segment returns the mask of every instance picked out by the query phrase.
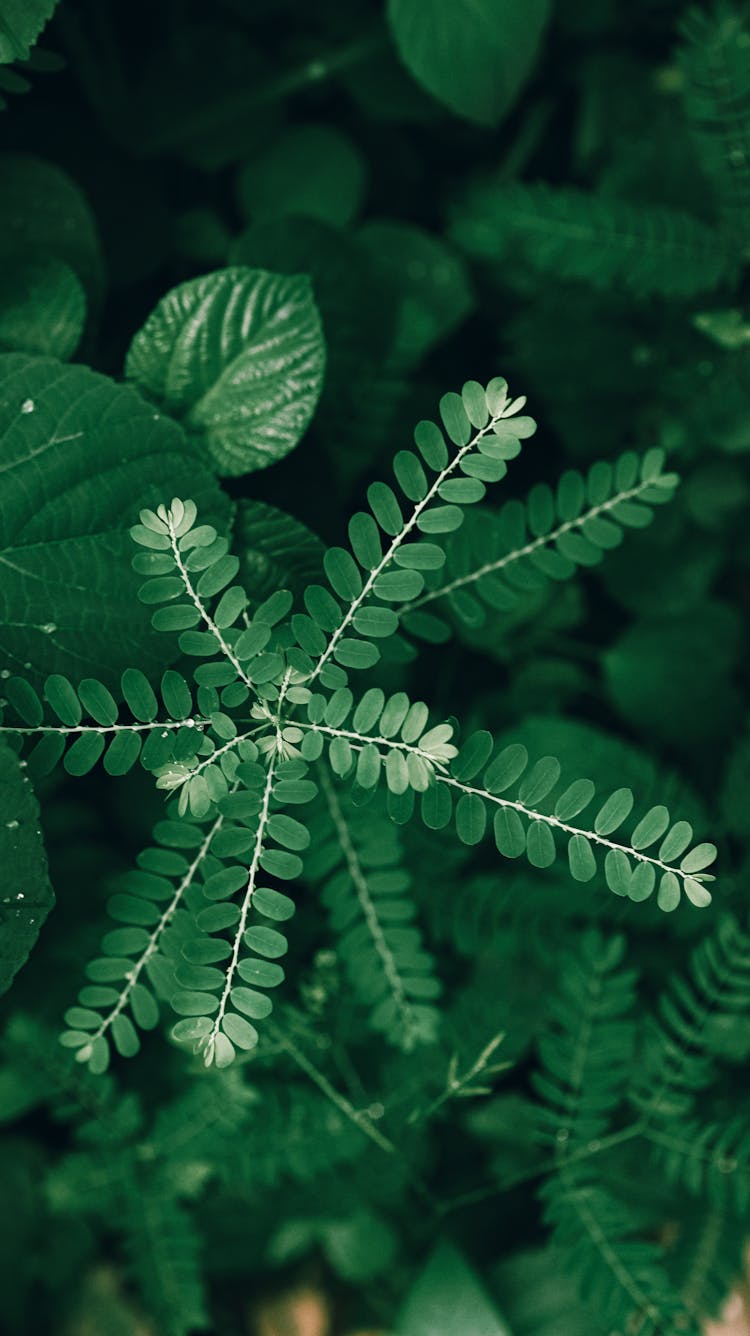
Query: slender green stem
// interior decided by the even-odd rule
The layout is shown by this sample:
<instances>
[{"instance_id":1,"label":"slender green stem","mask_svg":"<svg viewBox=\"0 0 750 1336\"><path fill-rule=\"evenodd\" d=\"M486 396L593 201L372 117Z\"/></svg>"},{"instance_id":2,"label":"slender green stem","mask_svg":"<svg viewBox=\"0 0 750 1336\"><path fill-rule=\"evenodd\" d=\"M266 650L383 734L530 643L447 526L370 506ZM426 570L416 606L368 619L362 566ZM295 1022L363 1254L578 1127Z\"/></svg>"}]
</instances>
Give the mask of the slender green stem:
<instances>
[{"instance_id":1,"label":"slender green stem","mask_svg":"<svg viewBox=\"0 0 750 1336\"><path fill-rule=\"evenodd\" d=\"M227 94L209 105L200 104L193 113L166 120L155 126L144 126L142 149L149 155L164 154L197 137L216 133L236 124L255 110L311 88L362 63L371 56L387 48L387 37L379 30L361 35L337 50L310 58L280 76L260 82L249 79L245 87Z\"/></svg>"},{"instance_id":2,"label":"slender green stem","mask_svg":"<svg viewBox=\"0 0 750 1336\"><path fill-rule=\"evenodd\" d=\"M444 1091L424 1109L415 1109L406 1121L411 1125L428 1119L449 1100L461 1094L474 1078L486 1070L490 1058L506 1036L503 1031L492 1038L464 1074L460 1077L453 1069L456 1063L452 1062ZM500 1064L492 1068L493 1074L511 1064Z\"/></svg>"},{"instance_id":3,"label":"slender green stem","mask_svg":"<svg viewBox=\"0 0 750 1336\"><path fill-rule=\"evenodd\" d=\"M397 1149L393 1142L375 1126L366 1110L357 1110L346 1097L337 1090L328 1079L286 1033L278 1025L272 1024L268 1031L274 1036L281 1049L286 1052L304 1073L339 1110L352 1123L380 1149L390 1155L398 1155Z\"/></svg>"},{"instance_id":4,"label":"slender green stem","mask_svg":"<svg viewBox=\"0 0 750 1336\"><path fill-rule=\"evenodd\" d=\"M470 1206L503 1194L516 1187L540 1177L554 1170L558 1163L558 1153L555 1152L527 1168L508 1175L499 1182L478 1187L449 1200L443 1209L448 1212ZM585 1160L603 1153L615 1146L633 1140L642 1134L642 1125L640 1121L620 1131L590 1142L571 1151L568 1156L568 1165Z\"/></svg>"},{"instance_id":5,"label":"slender green stem","mask_svg":"<svg viewBox=\"0 0 750 1336\"><path fill-rule=\"evenodd\" d=\"M108 734L140 732L158 730L177 730L184 727L206 728L210 723L210 719L199 717L178 720L156 721L145 723L135 723L104 725L89 724L69 725L54 725L42 724L35 726L0 725L0 734L5 733L27 736L35 736L41 734L58 734L66 736L77 734Z\"/></svg>"}]
</instances>

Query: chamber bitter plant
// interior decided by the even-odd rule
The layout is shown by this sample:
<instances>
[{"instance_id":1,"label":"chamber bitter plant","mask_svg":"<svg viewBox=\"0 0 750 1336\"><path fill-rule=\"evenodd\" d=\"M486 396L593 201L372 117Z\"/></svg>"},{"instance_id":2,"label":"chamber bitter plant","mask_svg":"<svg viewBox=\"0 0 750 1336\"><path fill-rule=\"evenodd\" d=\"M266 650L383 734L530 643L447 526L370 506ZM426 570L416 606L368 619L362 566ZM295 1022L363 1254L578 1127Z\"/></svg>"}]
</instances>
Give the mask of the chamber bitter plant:
<instances>
[{"instance_id":1,"label":"chamber bitter plant","mask_svg":"<svg viewBox=\"0 0 750 1336\"><path fill-rule=\"evenodd\" d=\"M414 429L415 450L401 450L393 460L396 485L374 481L348 528L350 546L328 548L323 561L327 583L308 585L297 608L291 591L278 589L254 608L237 579L239 560L213 526L200 523L195 502L176 498L144 511L130 533L139 552L132 558L155 629L175 636L182 655L201 660L189 677L169 668L157 695L138 665L123 671L121 685L126 717L104 683L50 675L40 695L17 674L4 683L11 712L1 727L12 737L34 742L35 768L63 761L69 773L83 775L101 759L108 774L121 776L139 761L174 799L108 907L117 926L107 933L61 1039L97 1072L107 1069L111 1042L124 1057L139 1049L138 1029L157 1024L159 998L179 1016L171 1035L200 1051L207 1065L224 1066L257 1043L257 1027L273 1008L268 991L280 986L294 899L278 886L300 878L311 837L310 804L320 791L335 834L337 872L326 893L357 990L372 1006L372 1024L404 1048L433 1039L438 1018L439 979L413 920L410 901L397 867L372 868L357 849L350 813L386 792L387 814L398 825L417 815L433 831L454 824L459 841L474 846L490 831L500 854L547 869L564 843L571 877L588 883L601 871L610 891L640 902L655 893L660 909L674 910L683 894L697 907L710 903L707 871L717 851L709 842L694 844L692 826L658 803L642 814L626 840L616 836L635 806L631 789L619 787L602 800L589 778L562 776L557 757L530 758L521 743L497 749L490 733L480 729L460 741L456 725L431 718L428 704L404 693L349 686L349 673L376 667L382 640L395 635L428 638L444 625L431 609L449 602L459 614L477 598L504 609L539 579L564 579L620 542L625 528L650 522L653 506L669 501L676 482L657 450L563 475L556 492L539 486L527 505L506 508L469 556L455 541L467 506L483 500L487 484L500 482L535 426L500 378L483 387L472 381L440 400L441 425L424 420ZM314 847L314 865L326 862Z\"/></svg>"}]
</instances>

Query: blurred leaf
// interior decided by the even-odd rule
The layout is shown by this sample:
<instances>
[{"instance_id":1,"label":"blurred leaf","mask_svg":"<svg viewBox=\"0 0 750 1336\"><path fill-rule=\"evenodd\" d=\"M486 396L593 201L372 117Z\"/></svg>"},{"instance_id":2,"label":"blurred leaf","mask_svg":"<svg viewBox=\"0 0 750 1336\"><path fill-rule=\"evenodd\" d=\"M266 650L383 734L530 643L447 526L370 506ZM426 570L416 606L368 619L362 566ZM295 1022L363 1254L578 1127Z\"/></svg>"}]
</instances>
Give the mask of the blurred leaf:
<instances>
[{"instance_id":1,"label":"blurred leaf","mask_svg":"<svg viewBox=\"0 0 750 1336\"><path fill-rule=\"evenodd\" d=\"M66 264L52 257L33 256L4 266L0 272L0 347L7 350L51 355L67 361L74 354L81 337L86 316L86 299L80 283L73 270Z\"/></svg>"},{"instance_id":2,"label":"blurred leaf","mask_svg":"<svg viewBox=\"0 0 750 1336\"><path fill-rule=\"evenodd\" d=\"M490 1298L461 1254L449 1242L441 1242L432 1254L412 1285L396 1322L397 1336L457 1336L511 1336L510 1330L500 1316Z\"/></svg>"},{"instance_id":3,"label":"blurred leaf","mask_svg":"<svg viewBox=\"0 0 750 1336\"><path fill-rule=\"evenodd\" d=\"M392 287L397 308L392 353L401 357L407 366L412 365L461 325L474 306L474 296L467 267L462 257L443 240L416 226L390 220L367 222L358 235L370 256L375 274Z\"/></svg>"},{"instance_id":4,"label":"blurred leaf","mask_svg":"<svg viewBox=\"0 0 750 1336\"><path fill-rule=\"evenodd\" d=\"M198 207L187 210L176 219L174 231L174 243L179 253L184 255L201 265L210 264L219 266L226 259L230 245L230 234L222 219L217 212L207 207Z\"/></svg>"},{"instance_id":5,"label":"blurred leaf","mask_svg":"<svg viewBox=\"0 0 750 1336\"><path fill-rule=\"evenodd\" d=\"M237 180L237 194L242 211L247 220L260 221L295 214L319 218L334 225L343 225L351 221L359 209L365 189L366 171L364 159L352 140L339 130L327 125L305 124L289 128L240 168Z\"/></svg>"},{"instance_id":6,"label":"blurred leaf","mask_svg":"<svg viewBox=\"0 0 750 1336\"><path fill-rule=\"evenodd\" d=\"M579 1300L574 1282L564 1268L558 1250L550 1248L518 1253L503 1261L494 1271L497 1291L512 1324L514 1336L591 1336L591 1314Z\"/></svg>"},{"instance_id":7,"label":"blurred leaf","mask_svg":"<svg viewBox=\"0 0 750 1336\"><path fill-rule=\"evenodd\" d=\"M512 104L531 70L549 13L549 0L389 0L388 18L399 55L418 82L453 111L480 125L492 126L498 123Z\"/></svg>"},{"instance_id":8,"label":"blurred leaf","mask_svg":"<svg viewBox=\"0 0 750 1336\"><path fill-rule=\"evenodd\" d=\"M2 204L0 215L0 261L8 265L15 256L48 258L53 257L66 263L78 277L90 296L99 294L104 276L100 245L94 220L86 200L73 181L57 166L36 157L12 153L0 154L0 197Z\"/></svg>"},{"instance_id":9,"label":"blurred leaf","mask_svg":"<svg viewBox=\"0 0 750 1336\"><path fill-rule=\"evenodd\" d=\"M740 697L730 678L739 656L741 624L736 610L718 602L696 604L689 615L637 623L623 633L603 657L607 687L618 710L640 733L663 740L682 752L711 742L713 749L735 723Z\"/></svg>"},{"instance_id":10,"label":"blurred leaf","mask_svg":"<svg viewBox=\"0 0 750 1336\"><path fill-rule=\"evenodd\" d=\"M324 1233L324 1248L330 1262L339 1276L353 1283L361 1283L380 1274L395 1262L398 1251L398 1238L395 1232L381 1217L366 1209L362 1209L349 1219L339 1222L330 1222Z\"/></svg>"}]
</instances>

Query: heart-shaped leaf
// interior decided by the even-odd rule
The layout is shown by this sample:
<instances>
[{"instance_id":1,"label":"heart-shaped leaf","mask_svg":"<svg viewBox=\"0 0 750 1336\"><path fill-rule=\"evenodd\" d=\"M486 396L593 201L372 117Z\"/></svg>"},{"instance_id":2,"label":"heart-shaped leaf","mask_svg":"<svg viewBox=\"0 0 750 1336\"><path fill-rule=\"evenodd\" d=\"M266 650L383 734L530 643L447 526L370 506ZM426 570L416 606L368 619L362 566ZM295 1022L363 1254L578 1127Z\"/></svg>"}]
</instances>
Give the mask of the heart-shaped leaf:
<instances>
[{"instance_id":1,"label":"heart-shaped leaf","mask_svg":"<svg viewBox=\"0 0 750 1336\"><path fill-rule=\"evenodd\" d=\"M125 373L200 439L221 476L237 476L265 467L284 457L298 442L311 420L321 389L325 365L325 348L320 320L308 278L299 275L285 276L242 267L232 267L183 283L164 297L131 343Z\"/></svg>"}]
</instances>

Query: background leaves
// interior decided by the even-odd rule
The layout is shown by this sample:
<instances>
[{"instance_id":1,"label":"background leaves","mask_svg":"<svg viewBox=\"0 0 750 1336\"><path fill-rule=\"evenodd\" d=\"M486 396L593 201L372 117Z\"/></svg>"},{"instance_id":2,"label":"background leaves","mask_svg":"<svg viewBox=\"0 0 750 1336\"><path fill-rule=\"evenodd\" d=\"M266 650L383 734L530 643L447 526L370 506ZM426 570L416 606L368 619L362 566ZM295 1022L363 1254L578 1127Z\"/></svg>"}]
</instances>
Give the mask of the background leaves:
<instances>
[{"instance_id":1,"label":"background leaves","mask_svg":"<svg viewBox=\"0 0 750 1336\"><path fill-rule=\"evenodd\" d=\"M480 125L494 126L511 105L531 67L549 12L549 0L533 0L522 8L511 0L476 0L451 3L447 0L389 0L388 17L399 54L415 78L453 111Z\"/></svg>"},{"instance_id":2,"label":"background leaves","mask_svg":"<svg viewBox=\"0 0 750 1336\"><path fill-rule=\"evenodd\" d=\"M443 391L502 373L540 422L508 476L447 540L451 574L476 555L496 556L493 536L534 493L538 519L560 480L626 453L663 450L679 489L648 529L628 528L598 565L515 589L515 609L497 609L488 598L447 609L442 643L377 638L387 696L425 697L437 718L456 717L531 756L558 755L565 775L589 777L599 794L595 813L614 788L638 795L624 830L664 806L721 845L713 906L665 915L553 866L504 863L474 801L461 803L460 832L468 842L412 821L397 831L402 866L367 869L384 909L413 917L418 967L442 981L437 1041L404 1054L371 1027L376 1000L354 1004L347 957L350 896L313 821L316 881L302 879L286 967L285 997L261 1024L251 1062L209 1073L136 1019L142 1051L128 1063L134 1037L118 1024L110 1074L92 1077L56 1042L85 960L97 960L103 916L165 805L138 767L116 779L69 776L62 766L39 787L59 903L6 1001L0 1042L5 1322L13 1336L109 1321L95 1310L103 1258L112 1291L131 1294L179 1336L205 1321L230 1336L247 1330L247 1297L315 1275L343 1326L401 1330L396 1317L445 1228L484 1288L471 1315L518 1336L599 1336L585 1297L610 1292L611 1271L589 1251L582 1287L565 1267L527 1181L549 1150L539 1142L539 1054L552 1052L568 1089L557 1033L563 1012L573 1034L586 996L586 936L592 924L625 935L627 971L637 970L637 1049L660 1079L680 1067L677 1036L698 994L688 958L694 944L705 963L724 958L715 926L728 905L746 927L750 764L748 758L747 22L743 5L62 0L30 58L0 70L0 343L3 351L77 359L119 379L135 334L182 285L207 284L186 368L226 388L224 358L203 360L224 266L309 278L328 353L317 409L286 457L244 476L238 460L225 489L236 506L232 545L252 614L275 590L321 583L325 545L346 546L349 520ZM206 460L230 424L192 420L191 394L174 406L181 428L155 420L163 388L127 390L54 362L55 376L86 378L90 419L73 487L67 472L76 441L38 457L60 468L19 557L3 547L0 598L13 594L0 666L58 668L73 682L104 671L125 720L120 671L135 649L157 692L170 635L144 660L152 609L131 600L120 530L189 480L225 528ZM738 1272L746 1232L746 1091L750 1030L744 992L724 991L691 1054L695 1098L688 1120L661 1112L654 1129L670 1141L623 1141L582 1164L622 1255L662 1240L661 1273L689 1306L676 1329L701 1328ZM452 1085L505 1029L498 1056L524 1065L475 1079L491 1094L459 1099ZM626 1045L607 1044L607 1070L625 1096L612 1127L635 1118ZM74 617L63 656L52 632L84 576L85 641ZM361 635L393 626L392 605L366 610ZM26 485L11 496L0 473L0 523L13 522ZM104 507L97 561L84 561L90 516ZM180 712L186 661L176 663L167 695ZM179 315L155 361L166 367L181 339ZM644 1325L627 1302L609 1325L621 1331ZM55 575L48 593L23 571L33 560ZM354 1120L308 1075L314 1069L358 1116ZM428 1291L466 1265L433 1267ZM240 684L198 687L202 705ZM155 980L159 1008L169 1010L170 980ZM549 860L537 828L530 847L537 865ZM121 770L133 743L103 752ZM589 874L584 844L570 850L580 875ZM355 821L366 830L377 809L365 803Z\"/></svg>"}]
</instances>

